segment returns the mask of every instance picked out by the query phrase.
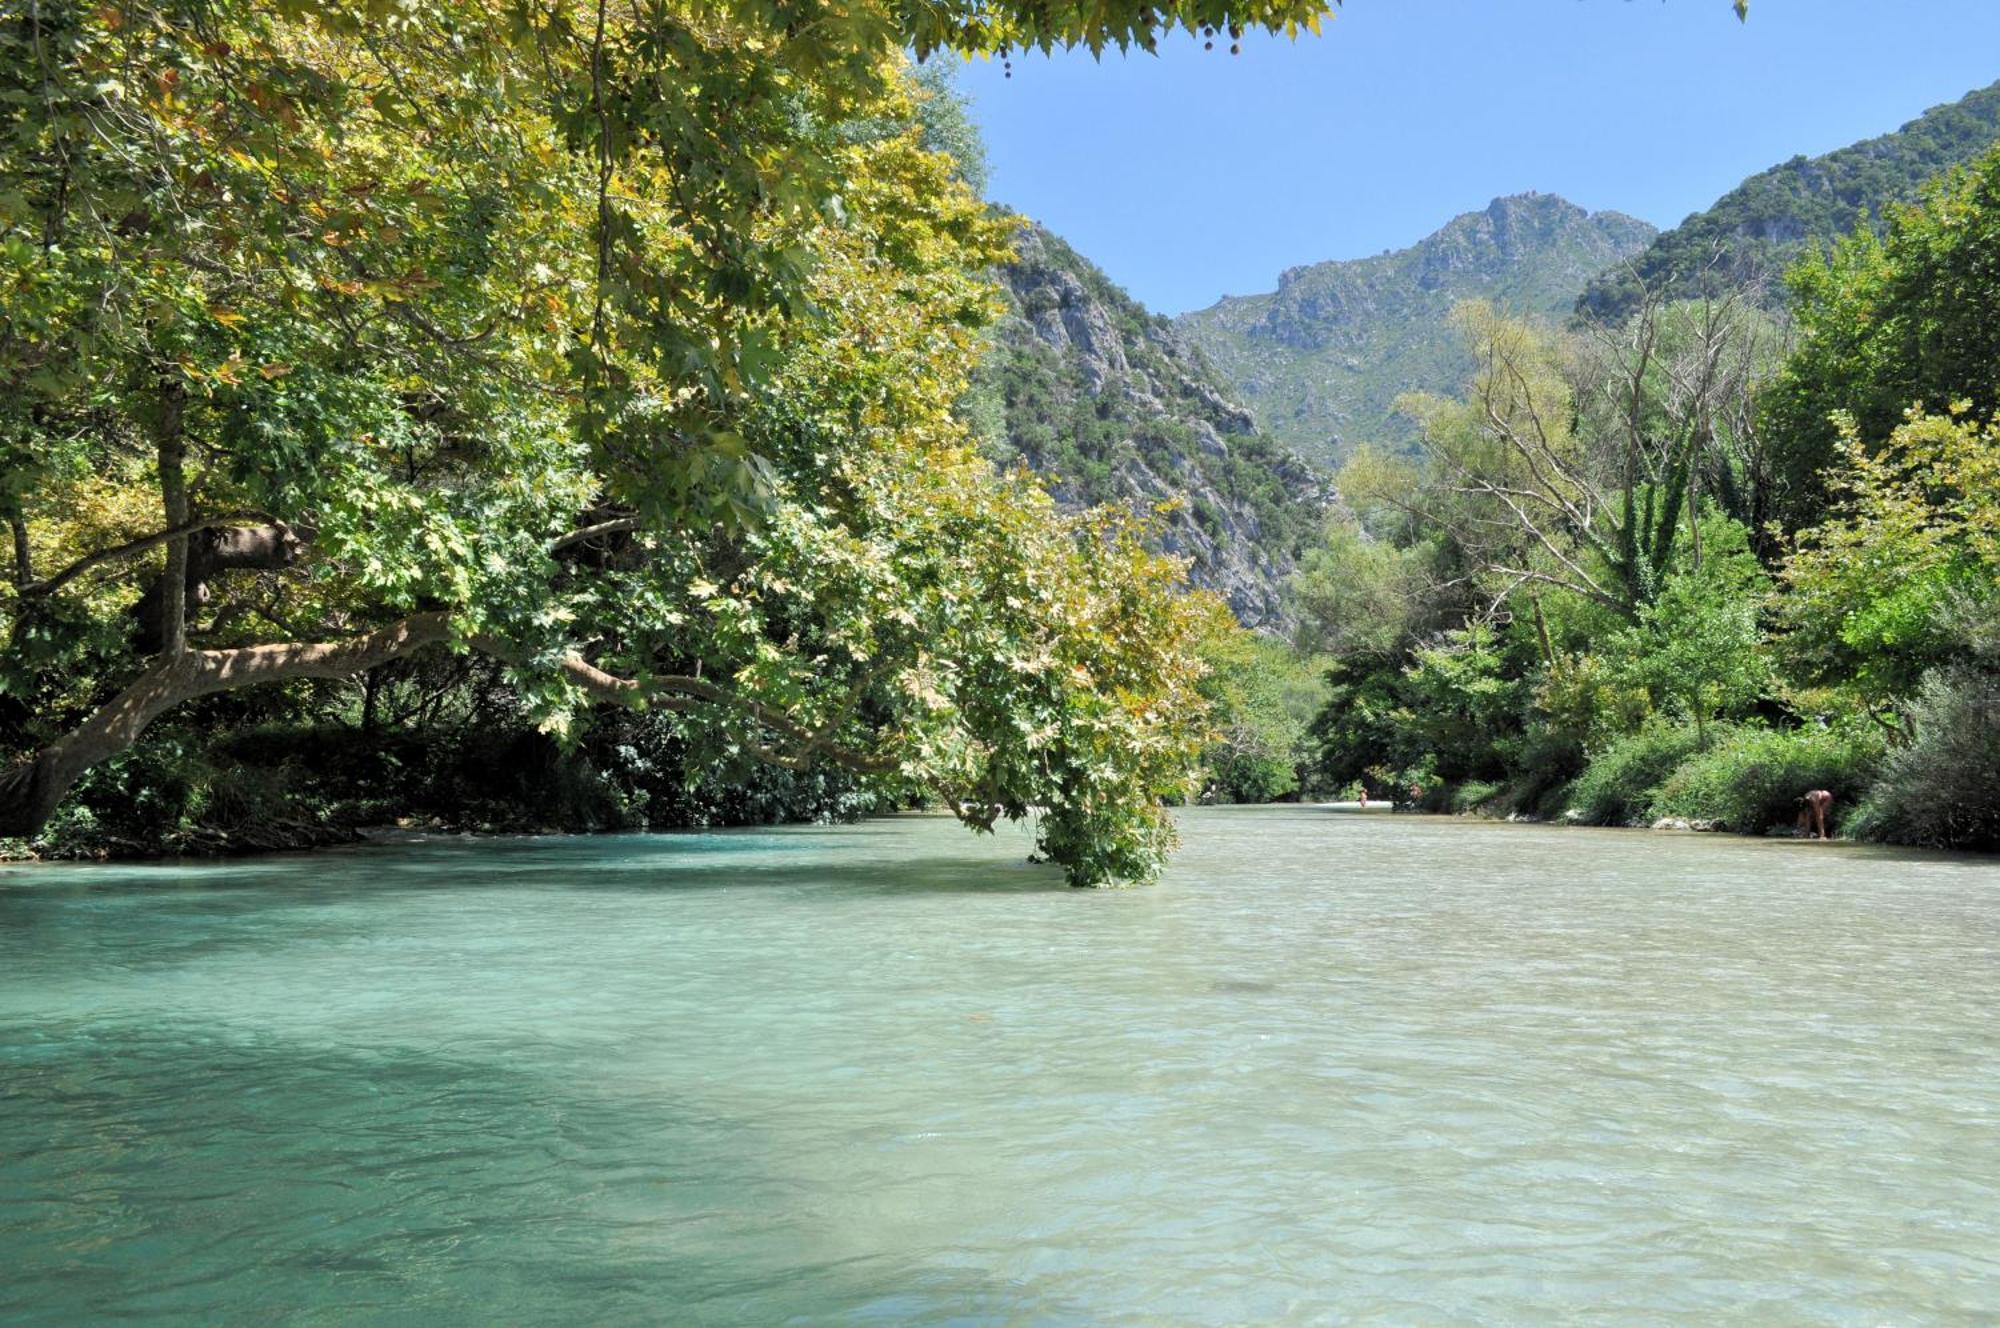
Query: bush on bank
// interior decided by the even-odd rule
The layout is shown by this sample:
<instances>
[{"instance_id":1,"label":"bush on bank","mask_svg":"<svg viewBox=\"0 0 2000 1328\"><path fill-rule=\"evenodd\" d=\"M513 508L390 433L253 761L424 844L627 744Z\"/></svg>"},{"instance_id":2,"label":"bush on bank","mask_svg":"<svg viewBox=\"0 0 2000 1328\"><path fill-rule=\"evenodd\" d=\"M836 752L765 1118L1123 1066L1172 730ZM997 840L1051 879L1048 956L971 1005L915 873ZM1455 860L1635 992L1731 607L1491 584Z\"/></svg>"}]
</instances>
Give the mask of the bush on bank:
<instances>
[{"instance_id":1,"label":"bush on bank","mask_svg":"<svg viewBox=\"0 0 2000 1328\"><path fill-rule=\"evenodd\" d=\"M1739 728L1682 760L1652 795L1650 815L1708 821L1723 829L1752 835L1796 821L1801 793L1821 788L1833 793L1835 826L1843 825L1872 783L1886 749L1883 738L1854 724L1793 729Z\"/></svg>"},{"instance_id":2,"label":"bush on bank","mask_svg":"<svg viewBox=\"0 0 2000 1328\"><path fill-rule=\"evenodd\" d=\"M2000 850L2000 676L1968 666L1937 671L1926 678L1908 714L1915 736L1909 745L1889 753L1879 779L1850 826L1858 836L1914 846Z\"/></svg>"},{"instance_id":3,"label":"bush on bank","mask_svg":"<svg viewBox=\"0 0 2000 1328\"><path fill-rule=\"evenodd\" d=\"M1570 790L1568 818L1588 825L1615 826L1642 824L1650 820L1656 793L1683 763L1701 750L1701 735L1691 726L1674 726L1659 722L1618 740L1594 758ZM1710 736L1716 740L1727 736L1728 730L1717 730Z\"/></svg>"},{"instance_id":4,"label":"bush on bank","mask_svg":"<svg viewBox=\"0 0 2000 1328\"><path fill-rule=\"evenodd\" d=\"M92 771L36 841L0 841L0 857L87 858L245 852L311 847L353 840L359 827L404 821L443 831L507 833L617 831L853 820L892 805L859 777L831 767L795 772L752 762L720 775L641 715L614 715L568 749L524 722L401 733L370 733L337 724L264 723L206 743L189 728L158 729L130 751Z\"/></svg>"}]
</instances>

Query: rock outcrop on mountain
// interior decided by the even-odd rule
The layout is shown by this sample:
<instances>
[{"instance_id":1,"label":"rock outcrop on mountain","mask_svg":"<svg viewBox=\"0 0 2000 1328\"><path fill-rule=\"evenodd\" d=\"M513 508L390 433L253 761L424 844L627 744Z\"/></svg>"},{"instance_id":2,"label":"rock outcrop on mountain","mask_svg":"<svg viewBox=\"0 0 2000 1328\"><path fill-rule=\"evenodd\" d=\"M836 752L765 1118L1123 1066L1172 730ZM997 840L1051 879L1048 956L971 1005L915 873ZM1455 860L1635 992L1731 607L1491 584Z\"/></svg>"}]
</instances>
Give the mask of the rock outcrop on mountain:
<instances>
[{"instance_id":1,"label":"rock outcrop on mountain","mask_svg":"<svg viewBox=\"0 0 2000 1328\"><path fill-rule=\"evenodd\" d=\"M1284 271L1274 293L1224 299L1177 321L1251 407L1260 426L1313 462L1336 464L1363 441L1402 443L1413 438L1413 426L1392 411L1396 398L1409 391L1447 392L1459 388L1472 366L1448 320L1451 309L1466 299L1486 299L1515 314L1566 318L1589 279L1644 249L1657 232L1649 224L1613 211L1591 213L1555 195L1530 193L1498 199L1482 210L1461 215L1415 246L1370 258L1317 263Z\"/></svg>"},{"instance_id":2,"label":"rock outcrop on mountain","mask_svg":"<svg viewBox=\"0 0 2000 1328\"><path fill-rule=\"evenodd\" d=\"M985 447L999 465L1025 464L1041 474L1058 500L1071 507L1113 502L1147 513L1168 504L1158 542L1166 551L1189 558L1191 581L1222 596L1245 625L1275 632L1288 631L1293 621L1284 588L1304 542L1315 534L1330 492L1325 476L1257 429L1251 414L1172 321L1151 315L1063 241L1040 227L1025 226L1018 237L1016 259L999 273L1011 310L994 330L993 344L967 407Z\"/></svg>"}]
</instances>

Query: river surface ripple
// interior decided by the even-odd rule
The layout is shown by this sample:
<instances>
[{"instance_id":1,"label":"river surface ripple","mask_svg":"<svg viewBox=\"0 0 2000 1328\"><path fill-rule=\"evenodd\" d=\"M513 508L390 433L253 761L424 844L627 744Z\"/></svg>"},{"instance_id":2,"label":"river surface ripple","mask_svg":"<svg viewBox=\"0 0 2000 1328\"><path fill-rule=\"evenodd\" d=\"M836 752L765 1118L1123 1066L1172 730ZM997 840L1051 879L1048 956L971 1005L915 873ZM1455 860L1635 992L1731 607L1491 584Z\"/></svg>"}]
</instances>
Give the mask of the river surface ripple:
<instances>
[{"instance_id":1,"label":"river surface ripple","mask_svg":"<svg viewBox=\"0 0 2000 1328\"><path fill-rule=\"evenodd\" d=\"M785 1324L1995 1324L2000 1306L2000 863L1842 846L1515 827L1283 808L1191 811L1185 850L1157 889L1074 893L1025 857L1020 831L979 840L935 817L755 833L430 843L218 865L27 868L0 874L0 1321L15 1323Z\"/></svg>"}]
</instances>

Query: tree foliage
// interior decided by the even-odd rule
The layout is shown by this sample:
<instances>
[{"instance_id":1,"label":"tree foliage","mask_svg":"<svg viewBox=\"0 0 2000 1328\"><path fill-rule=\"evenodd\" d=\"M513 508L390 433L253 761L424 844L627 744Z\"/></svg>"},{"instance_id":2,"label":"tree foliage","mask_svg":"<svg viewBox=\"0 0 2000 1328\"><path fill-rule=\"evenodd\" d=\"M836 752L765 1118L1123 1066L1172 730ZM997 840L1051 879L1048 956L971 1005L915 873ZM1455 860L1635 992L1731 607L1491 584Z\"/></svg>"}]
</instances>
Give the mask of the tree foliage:
<instances>
[{"instance_id":1,"label":"tree foliage","mask_svg":"<svg viewBox=\"0 0 2000 1328\"><path fill-rule=\"evenodd\" d=\"M1270 802L1301 792L1312 757L1306 732L1325 698L1321 659L1294 651L1287 643L1243 630L1221 617L1203 653L1210 670L1200 687L1211 703L1213 735L1202 757L1209 780L1205 796L1228 802Z\"/></svg>"},{"instance_id":2,"label":"tree foliage","mask_svg":"<svg viewBox=\"0 0 2000 1328\"><path fill-rule=\"evenodd\" d=\"M1749 548L1745 529L1721 516L1707 522L1710 532L1703 561L1671 572L1655 599L1639 608L1636 622L1606 641L1604 651L1617 673L1647 692L1654 709L1693 724L1702 739L1714 719L1744 714L1772 685L1759 622L1759 610L1770 583Z\"/></svg>"},{"instance_id":3,"label":"tree foliage","mask_svg":"<svg viewBox=\"0 0 2000 1328\"><path fill-rule=\"evenodd\" d=\"M1428 806L1487 805L1602 823L1672 817L1754 832L1786 824L1806 788L1832 789L1843 816L1868 793L1868 808L1846 824L1904 842L1981 844L1991 823L1982 760L1991 728L1969 717L1991 690L2000 578L2000 428L1963 401L1941 415L1910 407L1899 425L1871 436L1853 415L1836 415L1842 441L1828 455L1835 509L1791 540L1748 526L1790 493L1777 458L1801 444L1781 417L1757 408L1780 344L1749 302L1730 294L1685 304L1646 303L1627 327L1548 330L1470 307L1461 314L1479 365L1460 397L1415 399L1426 447L1416 460L1361 453L1340 478L1352 511L1304 561L1310 638L1334 649L1330 702L1314 725L1325 777L1368 775L1425 787ZM1923 279L1934 306L1955 279L1949 264L1930 264ZM1977 236L1991 202L1953 224ZM1840 298L1863 300L1859 276ZM1884 254L1858 238L1853 253ZM1821 352L1809 344L1788 365Z\"/></svg>"},{"instance_id":4,"label":"tree foliage","mask_svg":"<svg viewBox=\"0 0 2000 1328\"><path fill-rule=\"evenodd\" d=\"M1837 509L1826 520L1802 533L1782 568L1788 595L1782 600L1783 647L1794 671L1813 684L1837 686L1869 709L1892 714L1899 699L1913 694L1926 671L1966 658L1971 646L1962 619L2000 600L2000 421L1981 423L1968 414L1924 415L1914 409L1880 446L1865 446L1853 417L1843 417L1839 467L1832 472Z\"/></svg>"},{"instance_id":5,"label":"tree foliage","mask_svg":"<svg viewBox=\"0 0 2000 1328\"><path fill-rule=\"evenodd\" d=\"M1931 183L1916 203L1888 209L1886 235L1858 229L1823 258L1804 261L1791 274L1799 341L1767 399L1765 430L1782 445L1777 464L1788 480L1787 501L1779 514L1791 529L1814 523L1827 497L1820 473L1836 461L1845 415L1860 439L1886 439L1914 403L1940 410L1960 401L1978 418L2000 410L2000 309L2000 146L1970 164Z\"/></svg>"},{"instance_id":6,"label":"tree foliage","mask_svg":"<svg viewBox=\"0 0 2000 1328\"><path fill-rule=\"evenodd\" d=\"M1367 456L1342 474L1342 491L1407 511L1415 527L1449 541L1468 581L1494 602L1543 586L1582 596L1627 617L1652 600L1682 554L1700 562L1700 512L1706 495L1748 517L1759 508L1760 459L1749 391L1769 343L1763 319L1736 297L1679 305L1646 304L1628 327L1589 335L1565 334L1469 302L1454 314L1476 365L1462 397L1411 396L1402 404L1421 424L1424 458L1414 466Z\"/></svg>"},{"instance_id":7,"label":"tree foliage","mask_svg":"<svg viewBox=\"0 0 2000 1328\"><path fill-rule=\"evenodd\" d=\"M364 7L162 0L117 6L36 3L0 24L0 510L15 537L6 684L16 765L0 787L8 829L33 831L80 775L186 701L262 682L329 685L430 650L494 656L549 730L573 732L597 704L644 708L693 749L802 769L830 763L953 805L975 826L1041 806L1043 845L1080 883L1150 874L1171 836L1158 800L1184 784L1203 733L1195 607L1125 518L1059 515L1031 483L993 477L953 415L994 302L981 273L1004 253L1005 231L924 140L899 49L981 51L1026 44L1149 44L1164 25L1311 26L1315 5L1023 7L776 4L521 7L424 0Z\"/></svg>"}]
</instances>

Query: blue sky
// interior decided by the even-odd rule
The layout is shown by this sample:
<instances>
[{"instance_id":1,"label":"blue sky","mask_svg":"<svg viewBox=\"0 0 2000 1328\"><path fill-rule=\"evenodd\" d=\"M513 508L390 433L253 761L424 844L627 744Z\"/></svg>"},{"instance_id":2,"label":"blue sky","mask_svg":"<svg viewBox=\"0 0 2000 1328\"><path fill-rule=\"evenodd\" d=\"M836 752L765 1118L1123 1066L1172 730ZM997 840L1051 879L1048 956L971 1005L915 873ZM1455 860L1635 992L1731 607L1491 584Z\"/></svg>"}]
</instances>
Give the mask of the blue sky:
<instances>
[{"instance_id":1,"label":"blue sky","mask_svg":"<svg viewBox=\"0 0 2000 1328\"><path fill-rule=\"evenodd\" d=\"M1896 128L1929 107L2000 79L2000 0L1753 0L1750 22L1739 26L1726 0L1348 0L1320 38L1246 37L1240 57L1176 36L1158 56L1016 56L1010 81L997 62L972 62L958 77L989 143L992 197L1054 228L1151 308L1171 313L1274 287L1277 272L1290 265L1399 248L1499 195L1537 189L1670 226L1755 172L1798 153L1814 154Z\"/></svg>"}]
</instances>

